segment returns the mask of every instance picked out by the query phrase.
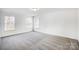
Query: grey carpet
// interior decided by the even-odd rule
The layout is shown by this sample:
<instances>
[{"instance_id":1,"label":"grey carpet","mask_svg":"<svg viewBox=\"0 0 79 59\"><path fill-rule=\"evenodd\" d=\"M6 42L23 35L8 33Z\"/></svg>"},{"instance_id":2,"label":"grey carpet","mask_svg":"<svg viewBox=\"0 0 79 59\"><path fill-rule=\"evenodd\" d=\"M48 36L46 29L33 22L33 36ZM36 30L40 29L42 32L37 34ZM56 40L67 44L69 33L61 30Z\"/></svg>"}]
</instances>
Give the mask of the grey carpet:
<instances>
[{"instance_id":1,"label":"grey carpet","mask_svg":"<svg viewBox=\"0 0 79 59\"><path fill-rule=\"evenodd\" d=\"M27 32L29 33L18 34L10 36L4 37L1 38L1 42L0 47L1 50L78 50L79 49L78 42L78 41L73 39L62 37L50 35L38 32Z\"/></svg>"}]
</instances>

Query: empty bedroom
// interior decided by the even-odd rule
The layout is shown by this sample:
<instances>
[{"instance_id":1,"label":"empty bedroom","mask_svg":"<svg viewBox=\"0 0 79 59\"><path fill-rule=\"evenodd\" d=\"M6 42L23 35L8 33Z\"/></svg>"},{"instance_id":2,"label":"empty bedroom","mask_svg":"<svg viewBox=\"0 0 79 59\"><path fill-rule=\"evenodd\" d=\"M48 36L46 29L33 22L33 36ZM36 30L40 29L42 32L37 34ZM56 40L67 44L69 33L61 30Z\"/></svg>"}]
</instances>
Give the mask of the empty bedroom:
<instances>
[{"instance_id":1,"label":"empty bedroom","mask_svg":"<svg viewBox=\"0 0 79 59\"><path fill-rule=\"evenodd\" d=\"M0 50L79 50L79 25L78 27L79 23L79 9L77 8L0 8Z\"/></svg>"}]
</instances>

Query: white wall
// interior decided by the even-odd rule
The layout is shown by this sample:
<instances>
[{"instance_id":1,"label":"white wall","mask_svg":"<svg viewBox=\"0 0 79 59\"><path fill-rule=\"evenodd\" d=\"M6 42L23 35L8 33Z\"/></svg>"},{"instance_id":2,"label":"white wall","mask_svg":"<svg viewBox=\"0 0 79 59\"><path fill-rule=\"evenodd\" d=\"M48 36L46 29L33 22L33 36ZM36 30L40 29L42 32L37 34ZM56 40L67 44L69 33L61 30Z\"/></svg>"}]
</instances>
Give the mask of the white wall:
<instances>
[{"instance_id":1,"label":"white wall","mask_svg":"<svg viewBox=\"0 0 79 59\"><path fill-rule=\"evenodd\" d=\"M79 39L79 7L78 9L78 41Z\"/></svg>"},{"instance_id":2,"label":"white wall","mask_svg":"<svg viewBox=\"0 0 79 59\"><path fill-rule=\"evenodd\" d=\"M40 20L40 28L36 30L38 31L50 34L55 35L62 36L66 37L73 38L77 39L77 34L78 36L77 32L78 34L77 27L78 26L77 19L77 9L69 9L65 8L67 9L62 8L64 9L60 8L56 9L58 8L54 9L56 8L52 9L54 8L50 9L52 8L48 9L41 9L40 14L39 12L40 16L39 14Z\"/></svg>"},{"instance_id":3,"label":"white wall","mask_svg":"<svg viewBox=\"0 0 79 59\"><path fill-rule=\"evenodd\" d=\"M0 49L1 47L1 32L2 34L1 29L1 19L0 22ZM1 18L1 10L0 12L0 20Z\"/></svg>"},{"instance_id":4,"label":"white wall","mask_svg":"<svg viewBox=\"0 0 79 59\"><path fill-rule=\"evenodd\" d=\"M1 36L2 31L2 27L1 24L2 26L1 22L2 24L1 19L1 10L0 13L0 38Z\"/></svg>"},{"instance_id":5,"label":"white wall","mask_svg":"<svg viewBox=\"0 0 79 59\"><path fill-rule=\"evenodd\" d=\"M79 12L79 10L75 9L69 9L65 8L67 9L62 8L64 9L60 8L44 8L40 9L39 15L40 21L39 25L40 24L39 28L40 27L39 29L34 29L37 31L46 33L54 35L63 36L73 38L79 38L78 34L79 34L78 28L79 30L78 23L79 25L78 21L79 19L77 19L78 17L77 16L77 12L79 14L78 10ZM35 14L26 8L27 9L19 8L21 9L15 8L11 8L13 9L8 8L4 8L2 9L1 7L0 12L0 18L1 16L0 21L0 32L2 32L3 36L11 35L15 34L20 33L31 31L31 29L27 29L25 22L25 19L30 16L32 16L38 14L38 12ZM5 32L3 26L4 28L4 16L15 16L16 20L16 30L14 31Z\"/></svg>"},{"instance_id":6,"label":"white wall","mask_svg":"<svg viewBox=\"0 0 79 59\"><path fill-rule=\"evenodd\" d=\"M2 14L1 15L1 20L0 18L2 29L1 27L2 31L2 36L6 36L20 33L27 32L28 32L32 30L31 28L27 28L26 24L26 20L25 19L34 15L34 14L27 9L24 9L22 8L23 9L19 8L21 9L15 8L11 8L13 9L7 8L2 8L4 9L0 9ZM15 17L15 21L16 25L15 23L16 27L16 30L12 31L9 31L5 32L4 29L4 16L14 16Z\"/></svg>"}]
</instances>

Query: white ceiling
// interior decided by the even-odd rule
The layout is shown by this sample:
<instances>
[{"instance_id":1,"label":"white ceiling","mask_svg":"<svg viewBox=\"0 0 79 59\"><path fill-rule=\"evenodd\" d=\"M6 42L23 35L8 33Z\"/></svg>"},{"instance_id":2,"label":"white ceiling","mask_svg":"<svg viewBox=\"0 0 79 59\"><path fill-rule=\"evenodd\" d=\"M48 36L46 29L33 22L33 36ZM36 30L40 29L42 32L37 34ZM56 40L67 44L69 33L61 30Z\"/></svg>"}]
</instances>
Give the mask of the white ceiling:
<instances>
[{"instance_id":1,"label":"white ceiling","mask_svg":"<svg viewBox=\"0 0 79 59\"><path fill-rule=\"evenodd\" d=\"M39 11L35 12L34 12L29 8L0 8L0 11L3 12L11 13L23 15L31 15L29 16L40 14L38 13L43 14L45 14L50 12L54 12L64 10L62 9L67 10L68 9L69 11L69 8L39 8ZM72 9L71 7L70 9Z\"/></svg>"},{"instance_id":2,"label":"white ceiling","mask_svg":"<svg viewBox=\"0 0 79 59\"><path fill-rule=\"evenodd\" d=\"M32 9L26 8L0 8L0 11L4 13L6 12L7 13L12 13L10 14L14 13L13 14L26 15L35 15L36 13L32 11L30 10Z\"/></svg>"},{"instance_id":3,"label":"white ceiling","mask_svg":"<svg viewBox=\"0 0 79 59\"><path fill-rule=\"evenodd\" d=\"M34 12L29 8L0 8L1 11L5 12L14 13L19 13L21 14L30 13L28 14L32 13L30 14L35 13L35 12ZM40 8L39 10L40 13L45 13L51 11L55 11L60 9L56 8ZM36 12L37 14L38 12L38 11Z\"/></svg>"}]
</instances>

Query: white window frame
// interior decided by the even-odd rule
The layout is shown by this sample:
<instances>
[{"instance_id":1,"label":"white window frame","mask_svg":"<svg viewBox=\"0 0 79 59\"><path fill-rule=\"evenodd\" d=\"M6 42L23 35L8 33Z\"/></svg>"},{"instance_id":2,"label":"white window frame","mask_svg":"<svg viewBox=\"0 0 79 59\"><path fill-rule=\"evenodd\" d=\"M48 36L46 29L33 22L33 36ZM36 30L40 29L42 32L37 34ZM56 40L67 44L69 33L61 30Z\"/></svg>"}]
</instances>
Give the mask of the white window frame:
<instances>
[{"instance_id":1,"label":"white window frame","mask_svg":"<svg viewBox=\"0 0 79 59\"><path fill-rule=\"evenodd\" d=\"M13 16L5 16L4 21L4 30L6 31L10 31L15 30L15 17Z\"/></svg>"}]
</instances>

